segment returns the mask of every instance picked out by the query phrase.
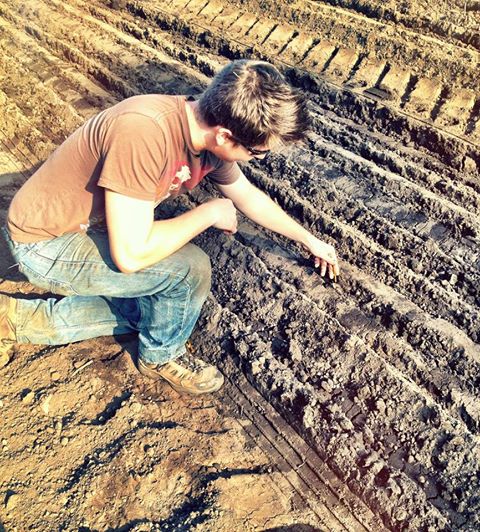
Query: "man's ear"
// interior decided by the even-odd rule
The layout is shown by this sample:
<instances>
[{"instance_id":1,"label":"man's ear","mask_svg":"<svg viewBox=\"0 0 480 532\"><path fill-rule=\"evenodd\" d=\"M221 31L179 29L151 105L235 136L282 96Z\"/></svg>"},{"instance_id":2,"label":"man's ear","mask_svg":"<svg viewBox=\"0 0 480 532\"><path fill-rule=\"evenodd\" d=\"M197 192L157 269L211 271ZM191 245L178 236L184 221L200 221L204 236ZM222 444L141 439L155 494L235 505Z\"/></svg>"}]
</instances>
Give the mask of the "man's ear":
<instances>
[{"instance_id":1,"label":"man's ear","mask_svg":"<svg viewBox=\"0 0 480 532\"><path fill-rule=\"evenodd\" d=\"M215 139L218 146L223 146L227 140L228 141L232 136L232 132L228 128L219 127L216 131L215 135Z\"/></svg>"}]
</instances>

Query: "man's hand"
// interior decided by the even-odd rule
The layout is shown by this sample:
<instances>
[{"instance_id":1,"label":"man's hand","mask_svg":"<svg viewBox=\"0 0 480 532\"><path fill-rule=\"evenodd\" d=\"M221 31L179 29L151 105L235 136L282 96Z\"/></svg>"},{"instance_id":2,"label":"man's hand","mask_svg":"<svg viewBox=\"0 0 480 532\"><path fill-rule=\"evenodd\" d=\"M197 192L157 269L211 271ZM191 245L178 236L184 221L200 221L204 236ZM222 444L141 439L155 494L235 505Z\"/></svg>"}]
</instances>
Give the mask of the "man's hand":
<instances>
[{"instance_id":1,"label":"man's hand","mask_svg":"<svg viewBox=\"0 0 480 532\"><path fill-rule=\"evenodd\" d=\"M328 269L329 279L336 279L340 272L339 268L338 261L334 247L327 243L322 241L310 234L304 243L304 247L314 255L315 259L315 268L320 267L320 275L324 277Z\"/></svg>"},{"instance_id":2,"label":"man's hand","mask_svg":"<svg viewBox=\"0 0 480 532\"><path fill-rule=\"evenodd\" d=\"M233 203L230 199L215 199L207 203L208 206L215 210L216 216L215 215L216 221L212 226L223 231L228 234L234 234L237 230L238 225L237 218L237 211Z\"/></svg>"}]
</instances>

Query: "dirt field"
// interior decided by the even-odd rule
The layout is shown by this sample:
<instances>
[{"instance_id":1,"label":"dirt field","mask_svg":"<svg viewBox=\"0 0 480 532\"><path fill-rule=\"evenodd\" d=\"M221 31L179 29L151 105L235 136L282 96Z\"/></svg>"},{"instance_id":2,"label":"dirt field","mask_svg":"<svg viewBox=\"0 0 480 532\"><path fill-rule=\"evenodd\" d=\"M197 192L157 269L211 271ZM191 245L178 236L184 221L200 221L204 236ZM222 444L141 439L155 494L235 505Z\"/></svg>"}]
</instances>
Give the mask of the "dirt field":
<instances>
[{"instance_id":1,"label":"dirt field","mask_svg":"<svg viewBox=\"0 0 480 532\"><path fill-rule=\"evenodd\" d=\"M60 347L17 346L14 358L0 368L0 530L213 530L317 530L474 531L480 529L480 122L479 68L480 46L480 1L330 0L322 1L126 0L0 0L0 208L3 222L12 195L30 174L73 130L98 111L126 97L147 92L198 94L222 65L237 57L260 57L275 63L308 97L315 124L306 143L242 167L246 175L303 224L337 248L343 274L335 285L320 278L302 249L243 220L233 238L211 230L195 240L212 258L214 286L192 341L202 357L216 362L228 378L225 391L212 398L190 399L141 378L134 366L135 338L103 338ZM37 291L18 274L2 242L0 266L2 292L28 298ZM215 191L206 184L192 194L162 205L157 216L168 216L198 204Z\"/></svg>"}]
</instances>

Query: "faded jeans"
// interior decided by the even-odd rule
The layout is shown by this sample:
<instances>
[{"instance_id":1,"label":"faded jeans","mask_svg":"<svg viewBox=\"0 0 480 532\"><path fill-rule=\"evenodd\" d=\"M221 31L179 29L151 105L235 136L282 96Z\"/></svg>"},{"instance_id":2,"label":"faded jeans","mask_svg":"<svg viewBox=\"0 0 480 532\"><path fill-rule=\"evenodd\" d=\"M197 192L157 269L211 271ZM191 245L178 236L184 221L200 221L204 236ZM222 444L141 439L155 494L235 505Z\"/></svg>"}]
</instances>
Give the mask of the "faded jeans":
<instances>
[{"instance_id":1,"label":"faded jeans","mask_svg":"<svg viewBox=\"0 0 480 532\"><path fill-rule=\"evenodd\" d=\"M71 233L46 241L29 244L13 242L4 227L7 242L20 270L33 284L45 290L67 297L42 299L17 299L16 335L18 343L59 345L106 335L120 334L138 331L139 345L139 358L148 363L163 364L185 353L185 345L194 327L210 289L211 275L210 259L200 248L190 243L156 264L135 273L127 274L120 272L111 258L107 231L90 231L86 233Z\"/></svg>"}]
</instances>

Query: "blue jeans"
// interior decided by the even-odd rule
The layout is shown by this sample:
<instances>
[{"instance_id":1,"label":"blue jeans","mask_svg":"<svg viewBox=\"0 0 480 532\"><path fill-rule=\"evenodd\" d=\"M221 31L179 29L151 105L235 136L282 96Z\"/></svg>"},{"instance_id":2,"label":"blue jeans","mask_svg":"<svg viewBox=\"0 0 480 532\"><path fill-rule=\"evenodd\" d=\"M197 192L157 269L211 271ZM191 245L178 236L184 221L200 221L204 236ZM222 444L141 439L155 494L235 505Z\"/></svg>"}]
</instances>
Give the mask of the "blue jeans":
<instances>
[{"instance_id":1,"label":"blue jeans","mask_svg":"<svg viewBox=\"0 0 480 532\"><path fill-rule=\"evenodd\" d=\"M139 358L148 363L162 364L180 356L200 314L202 306L210 291L211 274L210 259L200 248L190 243L175 253L152 266L135 273L127 274L120 272L111 258L107 231L90 231L86 233L71 233L46 241L29 244L13 242L4 227L7 242L20 270L33 284L45 290L67 297L43 299L17 299L16 335L18 343L59 345L96 337L138 331L139 343Z\"/></svg>"}]
</instances>

